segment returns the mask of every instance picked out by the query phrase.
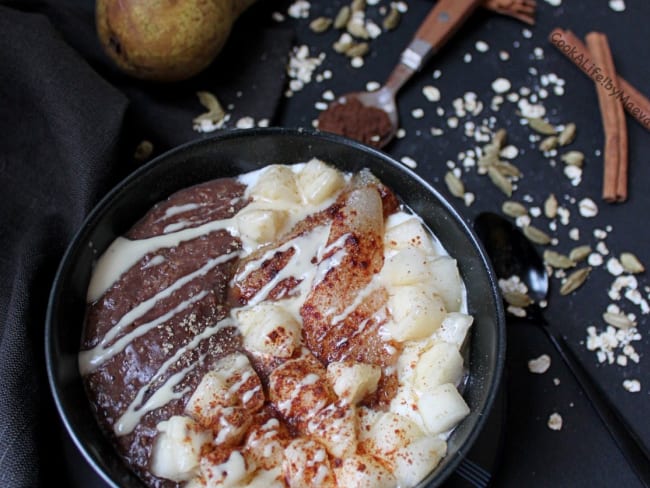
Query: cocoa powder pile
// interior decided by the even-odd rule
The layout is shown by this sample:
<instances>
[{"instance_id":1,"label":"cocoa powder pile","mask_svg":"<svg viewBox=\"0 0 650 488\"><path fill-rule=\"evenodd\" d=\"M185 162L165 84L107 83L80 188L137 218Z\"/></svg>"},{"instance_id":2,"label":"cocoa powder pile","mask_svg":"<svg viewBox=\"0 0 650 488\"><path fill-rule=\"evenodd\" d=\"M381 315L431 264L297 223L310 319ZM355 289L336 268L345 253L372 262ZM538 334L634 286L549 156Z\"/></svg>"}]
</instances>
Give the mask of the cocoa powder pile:
<instances>
[{"instance_id":1,"label":"cocoa powder pile","mask_svg":"<svg viewBox=\"0 0 650 488\"><path fill-rule=\"evenodd\" d=\"M378 147L380 142L391 130L391 123L387 114L380 109L365 105L356 98L350 98L343 101L333 103L324 111L320 115L318 119L318 126L319 130L345 136L359 141L368 145Z\"/></svg>"}]
</instances>

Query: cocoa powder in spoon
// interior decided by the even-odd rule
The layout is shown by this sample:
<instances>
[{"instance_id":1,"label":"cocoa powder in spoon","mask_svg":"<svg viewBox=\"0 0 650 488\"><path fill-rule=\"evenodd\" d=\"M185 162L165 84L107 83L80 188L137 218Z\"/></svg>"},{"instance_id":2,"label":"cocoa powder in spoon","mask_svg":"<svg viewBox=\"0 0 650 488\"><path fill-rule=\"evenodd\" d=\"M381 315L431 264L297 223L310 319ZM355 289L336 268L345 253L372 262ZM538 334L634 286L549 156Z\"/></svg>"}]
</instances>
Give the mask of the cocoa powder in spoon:
<instances>
[{"instance_id":1,"label":"cocoa powder in spoon","mask_svg":"<svg viewBox=\"0 0 650 488\"><path fill-rule=\"evenodd\" d=\"M348 98L344 101L337 101L330 105L327 110L323 111L318 118L318 126L319 130L345 136L359 141L368 145L378 147L381 140L390 132L392 127L388 115L381 109L365 105L356 98Z\"/></svg>"}]
</instances>

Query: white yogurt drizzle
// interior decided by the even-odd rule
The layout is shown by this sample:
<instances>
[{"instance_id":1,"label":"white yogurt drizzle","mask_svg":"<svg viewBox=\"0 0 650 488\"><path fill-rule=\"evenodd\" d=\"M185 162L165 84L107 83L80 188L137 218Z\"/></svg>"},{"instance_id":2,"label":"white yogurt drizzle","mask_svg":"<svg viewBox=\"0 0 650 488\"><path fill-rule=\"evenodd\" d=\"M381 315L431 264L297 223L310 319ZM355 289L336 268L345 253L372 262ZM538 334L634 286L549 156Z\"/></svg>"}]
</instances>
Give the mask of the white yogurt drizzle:
<instances>
[{"instance_id":1,"label":"white yogurt drizzle","mask_svg":"<svg viewBox=\"0 0 650 488\"><path fill-rule=\"evenodd\" d=\"M183 380L190 371L193 370L204 357L203 355L199 361L190 364L182 370L169 377L153 394L142 406L141 402L148 387L144 387L140 389L136 398L129 406L126 411L118 420L114 425L114 431L117 436L129 434L146 414L167 404L172 400L182 398L190 389L189 387L179 390L174 390Z\"/></svg>"},{"instance_id":2,"label":"white yogurt drizzle","mask_svg":"<svg viewBox=\"0 0 650 488\"><path fill-rule=\"evenodd\" d=\"M178 214L197 209L205 204L193 203L187 203L187 204L172 206L166 209L165 213L162 219L168 218L174 216Z\"/></svg>"},{"instance_id":3,"label":"white yogurt drizzle","mask_svg":"<svg viewBox=\"0 0 650 488\"><path fill-rule=\"evenodd\" d=\"M119 236L108 248L98 261L95 268L88 288L87 301L91 303L100 298L119 278L123 273L127 271L148 254L164 248L176 247L182 242L188 241L218 230L227 230L232 236L237 236L239 232L236 218L212 221L197 227L185 229L175 232L138 240L130 240Z\"/></svg>"},{"instance_id":4,"label":"white yogurt drizzle","mask_svg":"<svg viewBox=\"0 0 650 488\"><path fill-rule=\"evenodd\" d=\"M109 347L108 344L129 325L146 314L161 300L169 297L176 291L199 276L204 275L217 266L237 257L239 253L230 253L211 259L200 268L178 279L171 285L150 298L140 303L126 314L107 332L98 345L91 349L79 353L79 367L82 375L90 373L97 369L100 365L120 352L134 339L144 334L156 326L164 322L205 296L208 292L203 292L200 298L194 297L180 304L171 311L148 323L140 326Z\"/></svg>"},{"instance_id":5,"label":"white yogurt drizzle","mask_svg":"<svg viewBox=\"0 0 650 488\"><path fill-rule=\"evenodd\" d=\"M205 329L184 346L178 349L173 356L167 359L148 383L142 386L125 412L114 425L114 430L117 436L129 434L146 414L165 405L174 399L182 397L187 391L174 392L174 387L184 378L186 374L199 364L204 359L204 355L182 371L171 376L161 385L153 396L142 406L142 401L149 388L160 378L186 353L194 349L203 341L211 337L226 327L234 325L230 318L226 318L216 324Z\"/></svg>"},{"instance_id":6,"label":"white yogurt drizzle","mask_svg":"<svg viewBox=\"0 0 650 488\"><path fill-rule=\"evenodd\" d=\"M124 335L113 344L104 348L101 344L90 350L82 351L79 355L79 368L82 375L88 374L94 371L102 364L122 351L137 338L169 320L177 314L187 309L193 304L204 298L209 293L204 290L198 294L185 301L182 302L173 309L151 321L140 325L129 333Z\"/></svg>"}]
</instances>

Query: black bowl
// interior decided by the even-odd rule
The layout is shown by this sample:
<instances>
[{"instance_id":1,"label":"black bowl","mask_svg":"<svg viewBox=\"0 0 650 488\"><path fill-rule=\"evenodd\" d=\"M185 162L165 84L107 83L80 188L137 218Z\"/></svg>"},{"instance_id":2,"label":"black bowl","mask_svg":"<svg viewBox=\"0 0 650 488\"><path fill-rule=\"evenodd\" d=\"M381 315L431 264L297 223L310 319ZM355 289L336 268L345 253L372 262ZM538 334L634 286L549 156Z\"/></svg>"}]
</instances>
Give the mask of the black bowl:
<instances>
[{"instance_id":1,"label":"black bowl","mask_svg":"<svg viewBox=\"0 0 650 488\"><path fill-rule=\"evenodd\" d=\"M274 163L298 163L317 157L345 171L356 171L366 167L393 189L406 205L419 214L457 261L467 289L469 312L475 317L469 351L469 378L464 396L472 412L456 428L448 441L448 453L437 469L422 482L421 486L437 487L452 473L476 439L494 402L502 373L505 350L505 330L502 304L490 265L476 237L449 203L424 180L384 153L341 137L300 130L274 129L259 129L226 132L216 137L181 146L157 158L128 177L109 193L92 211L68 248L55 279L48 308L45 336L48 377L58 410L71 437L85 458L108 484L115 487L143 487L142 483L123 462L96 422L82 384L77 359L85 310L86 291L94 261L116 237L124 233L155 204L179 189L219 177L234 176Z\"/></svg>"}]
</instances>

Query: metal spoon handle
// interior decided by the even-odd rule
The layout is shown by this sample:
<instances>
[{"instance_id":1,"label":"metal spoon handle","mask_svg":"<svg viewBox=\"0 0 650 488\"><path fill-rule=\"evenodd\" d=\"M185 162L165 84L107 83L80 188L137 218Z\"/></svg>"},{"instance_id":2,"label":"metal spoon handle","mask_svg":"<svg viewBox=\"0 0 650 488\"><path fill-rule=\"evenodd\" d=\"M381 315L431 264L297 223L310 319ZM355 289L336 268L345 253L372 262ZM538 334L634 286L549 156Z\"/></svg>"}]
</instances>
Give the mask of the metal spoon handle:
<instances>
[{"instance_id":1,"label":"metal spoon handle","mask_svg":"<svg viewBox=\"0 0 650 488\"><path fill-rule=\"evenodd\" d=\"M407 80L424 65L429 58L441 48L484 0L439 0L424 20L418 29L412 41L402 53L399 63L389 77L385 85L395 94Z\"/></svg>"},{"instance_id":2,"label":"metal spoon handle","mask_svg":"<svg viewBox=\"0 0 650 488\"><path fill-rule=\"evenodd\" d=\"M555 334L547 327L542 327L548 337L573 374L587 396L594 408L641 482L646 487L650 487L650 454L636 434L613 406L579 361L564 339L559 335Z\"/></svg>"}]
</instances>

